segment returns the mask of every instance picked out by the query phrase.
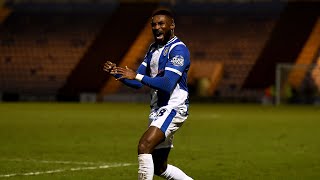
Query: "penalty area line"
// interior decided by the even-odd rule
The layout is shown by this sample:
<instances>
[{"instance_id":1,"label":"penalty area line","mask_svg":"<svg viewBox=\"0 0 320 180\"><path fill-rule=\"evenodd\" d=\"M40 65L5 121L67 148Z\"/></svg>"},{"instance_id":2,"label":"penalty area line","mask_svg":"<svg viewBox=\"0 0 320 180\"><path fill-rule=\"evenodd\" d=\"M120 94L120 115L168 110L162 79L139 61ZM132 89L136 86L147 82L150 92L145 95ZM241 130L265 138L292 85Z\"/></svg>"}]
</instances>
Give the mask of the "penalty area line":
<instances>
[{"instance_id":1,"label":"penalty area line","mask_svg":"<svg viewBox=\"0 0 320 180\"><path fill-rule=\"evenodd\" d=\"M128 163L116 163L118 164L102 165L98 166L84 167L80 167L65 169L59 169L44 171L33 172L21 173L3 174L1 175L0 173L0 178L10 177L19 176L31 176L47 174L62 173L60 172L75 171L92 170L101 169L105 169L117 167L122 167L134 165L136 164Z\"/></svg>"}]
</instances>

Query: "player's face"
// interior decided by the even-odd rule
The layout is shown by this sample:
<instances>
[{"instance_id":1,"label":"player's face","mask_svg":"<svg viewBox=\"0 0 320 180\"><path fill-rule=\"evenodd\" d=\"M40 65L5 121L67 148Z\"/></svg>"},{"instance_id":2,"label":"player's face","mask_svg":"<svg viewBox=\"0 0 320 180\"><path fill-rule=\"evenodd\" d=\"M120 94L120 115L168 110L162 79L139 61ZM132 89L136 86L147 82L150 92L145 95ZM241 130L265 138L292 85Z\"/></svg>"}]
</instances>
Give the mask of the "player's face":
<instances>
[{"instance_id":1,"label":"player's face","mask_svg":"<svg viewBox=\"0 0 320 180\"><path fill-rule=\"evenodd\" d=\"M152 30L154 37L155 41L160 44L166 44L174 35L173 31L175 27L173 20L169 17L165 15L156 15L152 18L151 27L152 25Z\"/></svg>"}]
</instances>

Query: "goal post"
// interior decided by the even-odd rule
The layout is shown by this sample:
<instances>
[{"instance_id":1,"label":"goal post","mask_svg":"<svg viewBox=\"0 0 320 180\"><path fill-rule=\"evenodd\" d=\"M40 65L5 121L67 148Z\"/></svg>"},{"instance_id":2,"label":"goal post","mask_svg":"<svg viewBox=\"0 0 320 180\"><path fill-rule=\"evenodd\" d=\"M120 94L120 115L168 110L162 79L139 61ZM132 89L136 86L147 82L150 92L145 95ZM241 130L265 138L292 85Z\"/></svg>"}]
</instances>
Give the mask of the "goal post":
<instances>
[{"instance_id":1,"label":"goal post","mask_svg":"<svg viewBox=\"0 0 320 180\"><path fill-rule=\"evenodd\" d=\"M300 64L286 64L280 63L282 64L277 64L276 68L275 91L275 101L276 105L285 104L320 104L320 64L312 64L308 65Z\"/></svg>"}]
</instances>

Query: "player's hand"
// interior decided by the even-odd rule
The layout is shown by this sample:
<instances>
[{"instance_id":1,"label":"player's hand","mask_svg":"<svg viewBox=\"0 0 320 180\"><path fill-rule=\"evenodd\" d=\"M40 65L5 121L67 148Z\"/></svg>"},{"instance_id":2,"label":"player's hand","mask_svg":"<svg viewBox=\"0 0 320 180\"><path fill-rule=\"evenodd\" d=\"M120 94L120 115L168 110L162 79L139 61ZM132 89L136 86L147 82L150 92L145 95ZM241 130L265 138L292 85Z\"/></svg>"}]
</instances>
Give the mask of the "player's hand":
<instances>
[{"instance_id":1,"label":"player's hand","mask_svg":"<svg viewBox=\"0 0 320 180\"><path fill-rule=\"evenodd\" d=\"M112 61L107 61L104 65L103 70L107 72L111 73L111 72L116 66L116 64L111 62Z\"/></svg>"},{"instance_id":2,"label":"player's hand","mask_svg":"<svg viewBox=\"0 0 320 180\"><path fill-rule=\"evenodd\" d=\"M118 74L122 76L116 79L117 80L124 79L124 78L132 80L135 79L135 78L137 74L136 72L126 66L125 68L120 67L116 67L112 70L110 74Z\"/></svg>"}]
</instances>

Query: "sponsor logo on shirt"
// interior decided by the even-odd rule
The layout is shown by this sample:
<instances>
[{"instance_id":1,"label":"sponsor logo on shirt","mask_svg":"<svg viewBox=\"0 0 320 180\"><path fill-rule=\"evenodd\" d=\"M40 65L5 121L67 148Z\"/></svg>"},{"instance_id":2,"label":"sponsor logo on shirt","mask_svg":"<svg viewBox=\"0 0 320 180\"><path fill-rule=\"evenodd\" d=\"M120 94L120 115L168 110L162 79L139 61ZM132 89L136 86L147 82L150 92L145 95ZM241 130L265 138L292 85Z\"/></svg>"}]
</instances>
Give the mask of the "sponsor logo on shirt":
<instances>
[{"instance_id":1,"label":"sponsor logo on shirt","mask_svg":"<svg viewBox=\"0 0 320 180\"><path fill-rule=\"evenodd\" d=\"M184 64L184 60L183 56L179 55L175 55L177 56L173 57L171 61L174 66L183 66Z\"/></svg>"}]
</instances>

